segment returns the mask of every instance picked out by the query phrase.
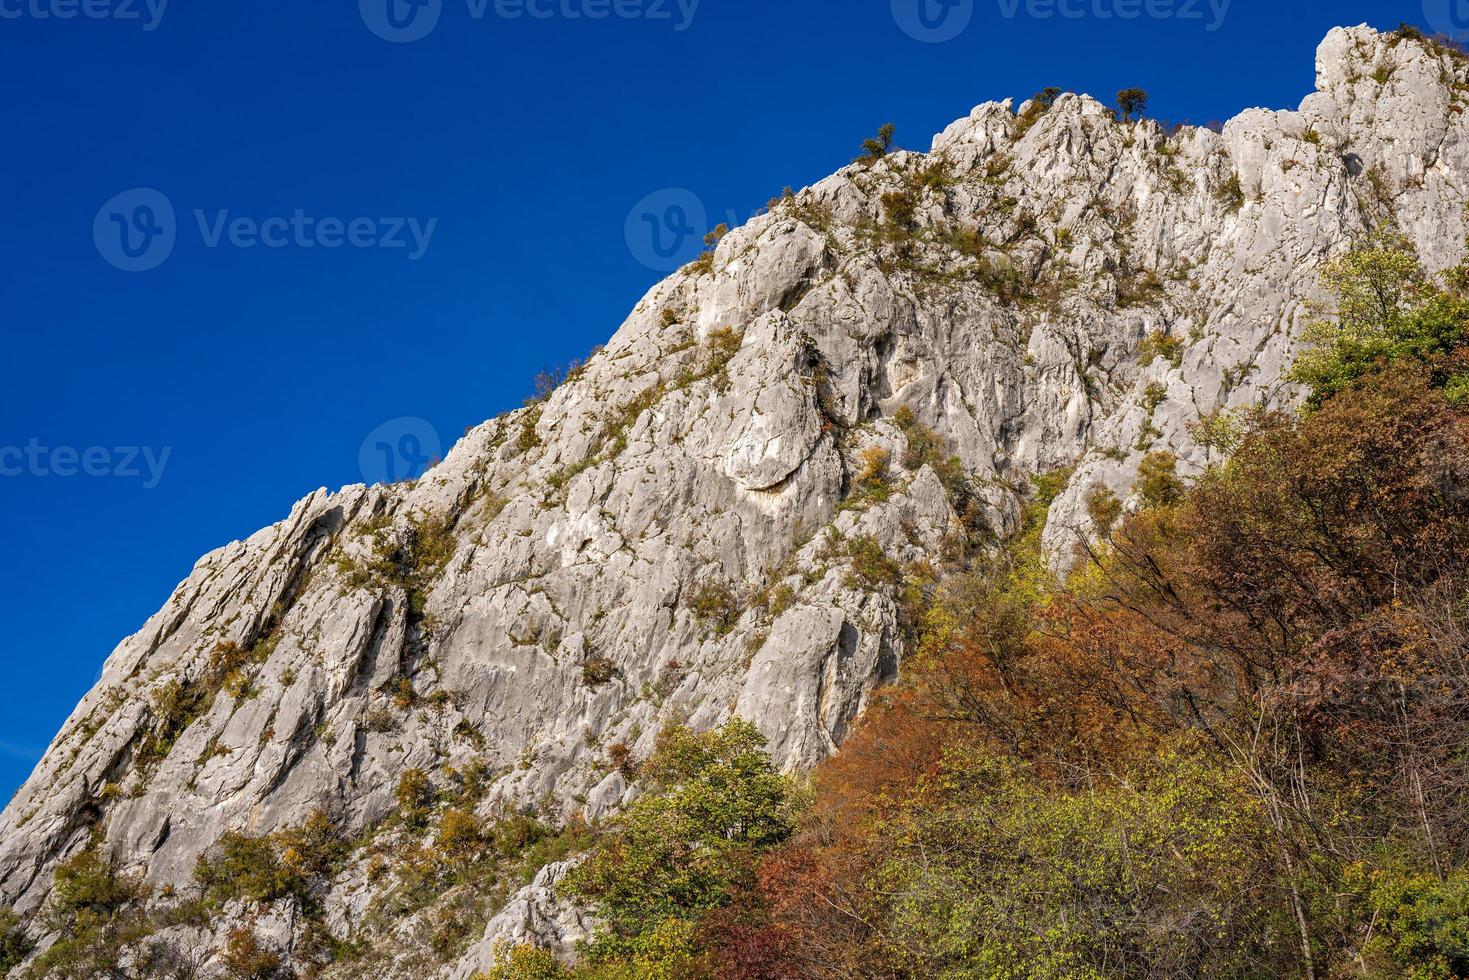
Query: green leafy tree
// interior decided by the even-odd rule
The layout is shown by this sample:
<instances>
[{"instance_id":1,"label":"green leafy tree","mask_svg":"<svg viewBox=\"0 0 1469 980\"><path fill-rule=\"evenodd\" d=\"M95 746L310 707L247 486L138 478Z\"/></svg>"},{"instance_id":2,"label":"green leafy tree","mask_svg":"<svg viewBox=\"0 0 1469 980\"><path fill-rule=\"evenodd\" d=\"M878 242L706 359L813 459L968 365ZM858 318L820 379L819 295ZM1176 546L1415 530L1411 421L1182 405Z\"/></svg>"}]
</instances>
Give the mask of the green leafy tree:
<instances>
[{"instance_id":1,"label":"green leafy tree","mask_svg":"<svg viewBox=\"0 0 1469 980\"><path fill-rule=\"evenodd\" d=\"M727 905L735 889L752 883L755 860L761 852L786 840L792 832L795 806L792 785L774 768L759 732L747 722L736 720L702 735L680 726L665 729L642 771L648 790L619 817L602 844L570 877L571 890L592 902L610 925L592 944L594 962L635 961L643 965L639 976L663 976L653 965L685 954L692 944L693 926L701 916Z\"/></svg>"},{"instance_id":2,"label":"green leafy tree","mask_svg":"<svg viewBox=\"0 0 1469 980\"><path fill-rule=\"evenodd\" d=\"M1273 888L1262 813L1240 778L1189 752L1169 753L1119 782L1069 792L1057 789L1021 763L966 749L948 754L939 772L922 783L894 816L875 825L872 848L885 856L869 883L869 893L887 897L889 919L880 944L895 976L1097 978L1123 976L1267 975L1270 937L1289 922L1275 922L1264 898Z\"/></svg>"},{"instance_id":3,"label":"green leafy tree","mask_svg":"<svg viewBox=\"0 0 1469 980\"><path fill-rule=\"evenodd\" d=\"M531 945L511 946L500 942L493 950L494 964L487 973L477 975L473 980L561 980L569 976L567 970L550 952Z\"/></svg>"},{"instance_id":4,"label":"green leafy tree","mask_svg":"<svg viewBox=\"0 0 1469 980\"><path fill-rule=\"evenodd\" d=\"M1311 347L1296 360L1289 378L1311 389L1310 403L1313 408L1387 363L1410 358L1426 363L1435 374L1434 380L1453 400L1469 393L1464 372L1448 363L1448 356L1465 343L1469 316L1469 304L1464 295L1466 271L1458 268L1437 282L1425 272L1412 245L1406 238L1384 226L1364 237L1350 252L1327 266L1322 280L1335 299L1334 316L1310 323L1302 337Z\"/></svg>"},{"instance_id":5,"label":"green leafy tree","mask_svg":"<svg viewBox=\"0 0 1469 980\"><path fill-rule=\"evenodd\" d=\"M1395 869L1380 869L1370 872L1360 867L1353 869L1368 898L1372 918L1379 926L1367 944L1366 954L1374 961L1384 960L1382 972L1415 980L1441 980L1469 976L1469 872L1457 871L1443 879L1434 874L1401 872Z\"/></svg>"}]
</instances>

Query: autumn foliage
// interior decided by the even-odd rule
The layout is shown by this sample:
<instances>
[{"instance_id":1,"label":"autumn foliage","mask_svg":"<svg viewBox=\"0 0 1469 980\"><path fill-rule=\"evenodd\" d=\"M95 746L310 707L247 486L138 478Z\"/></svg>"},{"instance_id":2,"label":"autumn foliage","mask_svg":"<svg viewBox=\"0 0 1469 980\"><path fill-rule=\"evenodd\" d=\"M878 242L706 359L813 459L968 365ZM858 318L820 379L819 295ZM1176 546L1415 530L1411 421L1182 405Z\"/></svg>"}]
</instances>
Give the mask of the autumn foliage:
<instances>
[{"instance_id":1,"label":"autumn foliage","mask_svg":"<svg viewBox=\"0 0 1469 980\"><path fill-rule=\"evenodd\" d=\"M1031 561L1022 542L931 590L922 653L816 780L816 798L794 842L764 859L757 888L761 927L724 948L725 978L1351 976L1469 976L1469 424L1452 385L1462 355L1439 344L1365 362L1354 345L1350 371L1314 364L1332 386L1307 414L1255 413L1228 462L1126 519L1115 532L1085 544L1067 585L1038 596L1017 571ZM1416 300L1439 312L1461 308L1414 277Z\"/></svg>"},{"instance_id":2,"label":"autumn foliage","mask_svg":"<svg viewBox=\"0 0 1469 980\"><path fill-rule=\"evenodd\" d=\"M1311 392L1303 414L1258 410L1209 422L1226 461L1185 482L1172 456L1149 455L1126 518L1112 496L1094 537L1079 541L1069 576L1058 582L1039 551L1047 509L1069 473L1039 477L1019 530L1003 547L979 538L922 568L890 569L910 633L902 681L876 695L858 728L802 794L771 772L754 731L737 726L703 736L673 729L644 770L647 789L575 876L575 889L609 921L577 968L544 961L545 976L738 980L923 980L938 978L1406 977L1429 980L1469 976L1469 436L1465 272L1428 277L1401 239L1379 231L1326 276L1341 301L1337 324L1312 331L1319 343L1296 376ZM498 978L530 969L507 958Z\"/></svg>"}]
</instances>

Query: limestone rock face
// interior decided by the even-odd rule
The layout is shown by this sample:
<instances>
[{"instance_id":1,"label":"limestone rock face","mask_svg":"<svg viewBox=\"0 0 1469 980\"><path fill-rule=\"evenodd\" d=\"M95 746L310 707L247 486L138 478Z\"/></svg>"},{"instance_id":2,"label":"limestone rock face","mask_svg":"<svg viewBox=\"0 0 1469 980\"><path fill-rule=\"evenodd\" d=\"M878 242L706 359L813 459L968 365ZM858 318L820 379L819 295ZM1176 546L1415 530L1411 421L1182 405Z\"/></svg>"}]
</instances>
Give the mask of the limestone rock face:
<instances>
[{"instance_id":1,"label":"limestone rock face","mask_svg":"<svg viewBox=\"0 0 1469 980\"><path fill-rule=\"evenodd\" d=\"M414 483L315 492L279 524L203 557L160 612L121 645L0 820L0 901L30 915L47 900L55 867L101 831L104 853L166 894L189 894L197 858L228 830L260 835L299 825L322 808L355 840L396 813L395 787L409 769L439 775L481 761L491 782L476 804L483 815L534 806L548 819L606 816L635 791L607 751L619 744L641 759L670 720L707 728L738 714L759 725L781 767L805 770L835 751L878 686L899 677L903 658L902 609L887 571L939 555L982 523L999 535L1015 528L1030 475L1067 468L1073 475L1051 509L1044 542L1060 564L1090 528L1085 498L1099 483L1126 499L1146 453L1171 450L1188 473L1208 464L1189 424L1213 412L1295 399L1282 379L1317 296L1320 266L1371 224L1392 217L1435 269L1461 260L1469 186L1466 62L1435 45L1358 28L1333 30L1317 52L1317 90L1295 111L1247 110L1223 127L1164 133L1152 120L1122 124L1097 100L1067 93L1038 116L988 102L935 137L930 150L847 167L725 236L711 256L656 285L597 354L545 400L472 429L440 465ZM494 940L537 940L564 950L591 926L553 893L564 866L549 865L460 950L377 960L354 975L466 977L489 964ZM354 859L332 884L324 918L339 940L364 927L380 886L367 861ZM279 907L264 920L289 960L306 928ZM864 493L865 479L887 459L883 493ZM948 444L942 455L917 451L928 429Z\"/></svg>"}]
</instances>

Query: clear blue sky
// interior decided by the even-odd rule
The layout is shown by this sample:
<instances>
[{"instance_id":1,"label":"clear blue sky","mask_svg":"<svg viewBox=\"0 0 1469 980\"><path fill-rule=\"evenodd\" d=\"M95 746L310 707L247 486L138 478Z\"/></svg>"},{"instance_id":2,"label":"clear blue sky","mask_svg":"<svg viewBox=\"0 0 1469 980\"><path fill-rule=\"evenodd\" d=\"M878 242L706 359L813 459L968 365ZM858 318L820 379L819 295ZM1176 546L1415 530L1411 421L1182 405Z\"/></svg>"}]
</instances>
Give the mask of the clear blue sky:
<instances>
[{"instance_id":1,"label":"clear blue sky","mask_svg":"<svg viewBox=\"0 0 1469 980\"><path fill-rule=\"evenodd\" d=\"M0 693L0 790L17 786L116 644L157 609L201 554L281 518L304 493L363 480L359 451L370 431L400 416L424 418L448 445L466 427L520 404L537 369L576 357L606 339L659 273L657 253L635 205L671 221L669 188L688 188L684 224L748 215L786 185L804 186L844 164L881 121L895 121L901 143L925 150L931 135L978 103L1055 85L1108 98L1122 86L1146 87L1155 118L1208 122L1250 106L1293 107L1311 89L1314 46L1336 24L1442 21L1447 1L1232 2L1221 22L1208 0L1060 0L1072 18L1045 0L931 0L925 20L912 0L705 0L688 17L686 0L420 0L423 9L385 0L174 0L161 11L147 0L0 0L0 87L7 117L0 166L0 315L6 371L0 398L0 635L6 662ZM112 197L135 188L154 188L175 211L173 251L151 272L123 272L122 232L147 265L166 249L158 198ZM308 231L282 223L254 229L284 247L250 246L252 225L220 229L220 220L290 218L300 211ZM407 230L392 236L408 248L369 247L406 216L419 220L419 249ZM147 447L132 465L117 447Z\"/></svg>"}]
</instances>

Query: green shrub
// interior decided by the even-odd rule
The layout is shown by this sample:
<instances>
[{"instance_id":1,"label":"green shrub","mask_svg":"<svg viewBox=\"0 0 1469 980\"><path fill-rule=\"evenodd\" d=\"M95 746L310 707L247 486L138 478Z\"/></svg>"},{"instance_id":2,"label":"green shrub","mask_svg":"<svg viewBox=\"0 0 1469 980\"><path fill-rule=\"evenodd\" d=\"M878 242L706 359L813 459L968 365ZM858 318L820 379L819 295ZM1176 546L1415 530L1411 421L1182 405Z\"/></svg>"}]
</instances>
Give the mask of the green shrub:
<instances>
[{"instance_id":1,"label":"green shrub","mask_svg":"<svg viewBox=\"0 0 1469 980\"><path fill-rule=\"evenodd\" d=\"M29 940L22 926L19 918L12 910L0 909L0 976L4 975L24 961L35 946Z\"/></svg>"},{"instance_id":2,"label":"green shrub","mask_svg":"<svg viewBox=\"0 0 1469 980\"><path fill-rule=\"evenodd\" d=\"M282 868L274 845L269 838L251 836L235 831L226 831L211 848L199 857L194 870L194 877L204 890L205 900L221 906L235 899L255 903L274 901L292 892L295 883Z\"/></svg>"},{"instance_id":3,"label":"green shrub","mask_svg":"<svg viewBox=\"0 0 1469 980\"><path fill-rule=\"evenodd\" d=\"M402 528L395 528L385 520L362 526L362 534L370 538L369 555L365 561L343 556L337 566L347 588L385 588L396 586L406 592L408 621L415 626L425 623L428 595L457 548L452 521L446 516L428 511L410 514ZM538 407L526 420L522 432L535 433L534 420L540 416Z\"/></svg>"},{"instance_id":4,"label":"green shrub","mask_svg":"<svg viewBox=\"0 0 1469 980\"><path fill-rule=\"evenodd\" d=\"M1086 500L1086 508L1094 529L1100 535L1107 535L1122 515L1123 503L1110 488L1097 483L1089 490Z\"/></svg>"},{"instance_id":5,"label":"green shrub","mask_svg":"<svg viewBox=\"0 0 1469 980\"><path fill-rule=\"evenodd\" d=\"M1068 793L1051 788L1025 766L972 753L953 752L892 818L882 821L869 846L884 859L867 885L874 894L892 896L885 931L897 961L923 966L943 965L942 975L960 977L1250 976L1251 953L1268 953L1276 934L1291 924L1259 903L1260 883L1272 878L1272 865L1260 843L1267 833L1259 808L1241 781L1206 762L1169 755L1120 785L1099 785Z\"/></svg>"},{"instance_id":6,"label":"green shrub","mask_svg":"<svg viewBox=\"0 0 1469 980\"><path fill-rule=\"evenodd\" d=\"M1146 505L1150 507L1170 506L1182 500L1186 487L1177 474L1177 458L1173 453L1165 451L1147 453L1139 467L1137 489Z\"/></svg>"},{"instance_id":7,"label":"green shrub","mask_svg":"<svg viewBox=\"0 0 1469 980\"><path fill-rule=\"evenodd\" d=\"M1159 358L1166 359L1176 368L1181 364L1186 345L1182 338L1173 336L1159 329L1147 335L1139 346L1143 366L1148 366Z\"/></svg>"},{"instance_id":8,"label":"green shrub","mask_svg":"<svg viewBox=\"0 0 1469 980\"><path fill-rule=\"evenodd\" d=\"M730 230L728 225L722 223L706 235L704 240L706 248L695 260L685 267L685 271L696 276L707 275L713 271L715 254L718 244Z\"/></svg>"},{"instance_id":9,"label":"green shrub","mask_svg":"<svg viewBox=\"0 0 1469 980\"><path fill-rule=\"evenodd\" d=\"M1372 961L1383 960L1392 968L1381 973L1416 980L1449 980L1469 975L1469 872L1460 870L1442 878L1433 874L1384 869L1369 871L1357 865L1351 875L1364 889L1376 928L1365 950Z\"/></svg>"},{"instance_id":10,"label":"green shrub","mask_svg":"<svg viewBox=\"0 0 1469 980\"><path fill-rule=\"evenodd\" d=\"M972 492L967 474L961 459L952 453L946 439L933 430L921 424L909 406L899 406L893 420L906 437L906 446L900 461L904 469L917 470L925 466L931 467L950 494L960 501L966 500Z\"/></svg>"},{"instance_id":11,"label":"green shrub","mask_svg":"<svg viewBox=\"0 0 1469 980\"><path fill-rule=\"evenodd\" d=\"M522 454L539 446L541 442L537 429L542 413L542 408L538 405L530 409L522 420L516 441L516 447Z\"/></svg>"},{"instance_id":12,"label":"green shrub","mask_svg":"<svg viewBox=\"0 0 1469 980\"><path fill-rule=\"evenodd\" d=\"M142 907L149 893L139 878L123 875L101 854L101 837L94 837L88 846L57 866L52 893L42 919L46 929L60 934L60 938L37 957L30 968L34 977L58 975L73 980L116 975L124 949L145 939L154 930ZM24 940L8 934L5 941L11 955L24 946Z\"/></svg>"},{"instance_id":13,"label":"green shrub","mask_svg":"<svg viewBox=\"0 0 1469 980\"><path fill-rule=\"evenodd\" d=\"M790 585L783 582L776 585L769 593L768 609L771 616L777 618L781 616L795 604L797 593Z\"/></svg>"},{"instance_id":14,"label":"green shrub","mask_svg":"<svg viewBox=\"0 0 1469 980\"><path fill-rule=\"evenodd\" d=\"M292 880L302 882L330 878L350 852L350 847L337 826L324 809L316 808L301 826L286 828L273 835L274 842L279 851L283 872Z\"/></svg>"},{"instance_id":15,"label":"green shrub","mask_svg":"<svg viewBox=\"0 0 1469 980\"><path fill-rule=\"evenodd\" d=\"M1462 410L1469 409L1469 373L1452 374L1444 384L1443 393L1446 400L1453 406Z\"/></svg>"},{"instance_id":16,"label":"green shrub","mask_svg":"<svg viewBox=\"0 0 1469 980\"><path fill-rule=\"evenodd\" d=\"M1348 254L1327 266L1322 280L1336 299L1334 317L1309 323L1302 338L1311 347L1297 358L1288 377L1311 390L1310 405L1316 407L1336 393L1354 385L1383 365L1402 360L1415 360L1429 366L1431 379L1456 399L1464 388L1457 371L1447 362L1469 336L1469 302L1463 294L1463 270L1452 270L1441 283L1430 278L1422 267L1410 241L1384 226L1359 241Z\"/></svg>"},{"instance_id":17,"label":"green shrub","mask_svg":"<svg viewBox=\"0 0 1469 980\"><path fill-rule=\"evenodd\" d=\"M1240 176L1236 173L1232 173L1214 192L1215 199L1224 207L1227 212L1234 213L1239 211L1244 207L1245 197Z\"/></svg>"},{"instance_id":18,"label":"green shrub","mask_svg":"<svg viewBox=\"0 0 1469 980\"><path fill-rule=\"evenodd\" d=\"M913 244L917 230L918 197L910 188L903 188L898 190L882 194L881 200L883 215L882 238L889 243L904 248Z\"/></svg>"},{"instance_id":19,"label":"green shrub","mask_svg":"<svg viewBox=\"0 0 1469 980\"><path fill-rule=\"evenodd\" d=\"M472 980L562 980L569 976L566 970L550 952L531 945L510 946L500 942L493 950L494 964L488 973L479 974Z\"/></svg>"},{"instance_id":20,"label":"green shrub","mask_svg":"<svg viewBox=\"0 0 1469 980\"><path fill-rule=\"evenodd\" d=\"M1047 87L1033 96L1029 101L1030 105L1026 107L1025 111L1017 115L1017 126L1014 138L1018 139L1024 136L1045 113L1049 111L1063 91L1056 87Z\"/></svg>"},{"instance_id":21,"label":"green shrub","mask_svg":"<svg viewBox=\"0 0 1469 980\"><path fill-rule=\"evenodd\" d=\"M197 720L209 712L221 692L237 700L255 696L249 667L266 661L278 642L279 634L273 630L248 650L231 641L218 642L211 652L204 670L196 680L171 680L154 690L150 698L153 719L136 752L134 764L144 777L168 755L179 737Z\"/></svg>"},{"instance_id":22,"label":"green shrub","mask_svg":"<svg viewBox=\"0 0 1469 980\"><path fill-rule=\"evenodd\" d=\"M753 884L754 862L760 853L787 839L793 830L794 793L764 751L764 741L751 724L737 720L702 735L678 726L661 732L656 749L641 770L649 790L615 819L605 838L588 859L567 877L569 891L593 903L608 925L594 938L589 951L594 963L624 962L637 965L631 976L689 976L668 970L670 962L695 953L695 922L704 914L727 905L737 887Z\"/></svg>"},{"instance_id":23,"label":"green shrub","mask_svg":"<svg viewBox=\"0 0 1469 980\"><path fill-rule=\"evenodd\" d=\"M143 894L142 887L136 880L120 876L109 862L102 857L99 841L94 841L92 845L76 854L58 866L54 878L52 897L54 908L65 916L82 913L103 914L111 913L140 898Z\"/></svg>"},{"instance_id":24,"label":"green shrub","mask_svg":"<svg viewBox=\"0 0 1469 980\"><path fill-rule=\"evenodd\" d=\"M739 621L743 611L738 598L730 587L722 581L708 580L692 596L688 604L697 620L721 635L729 633Z\"/></svg>"},{"instance_id":25,"label":"green shrub","mask_svg":"<svg viewBox=\"0 0 1469 980\"><path fill-rule=\"evenodd\" d=\"M902 567L889 556L879 541L874 536L860 535L847 539L846 552L851 561L851 571L847 578L847 587L855 589L875 589L887 586L896 586L902 583Z\"/></svg>"}]
</instances>

